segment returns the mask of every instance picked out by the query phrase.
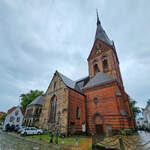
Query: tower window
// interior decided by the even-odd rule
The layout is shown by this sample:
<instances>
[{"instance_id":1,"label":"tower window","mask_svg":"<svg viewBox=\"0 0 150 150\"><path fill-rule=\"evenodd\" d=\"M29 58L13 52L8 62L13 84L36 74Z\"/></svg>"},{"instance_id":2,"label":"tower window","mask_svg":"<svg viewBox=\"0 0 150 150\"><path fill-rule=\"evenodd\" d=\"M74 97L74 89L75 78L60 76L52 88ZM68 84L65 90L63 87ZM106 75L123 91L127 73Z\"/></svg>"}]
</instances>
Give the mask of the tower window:
<instances>
[{"instance_id":1,"label":"tower window","mask_svg":"<svg viewBox=\"0 0 150 150\"><path fill-rule=\"evenodd\" d=\"M76 112L76 119L80 119L80 109L77 105Z\"/></svg>"},{"instance_id":2,"label":"tower window","mask_svg":"<svg viewBox=\"0 0 150 150\"><path fill-rule=\"evenodd\" d=\"M97 64L95 64L94 67L94 72L95 76L98 72L100 72Z\"/></svg>"},{"instance_id":3,"label":"tower window","mask_svg":"<svg viewBox=\"0 0 150 150\"><path fill-rule=\"evenodd\" d=\"M102 59L104 72L108 72L108 66L107 57L105 56L103 56Z\"/></svg>"}]
</instances>

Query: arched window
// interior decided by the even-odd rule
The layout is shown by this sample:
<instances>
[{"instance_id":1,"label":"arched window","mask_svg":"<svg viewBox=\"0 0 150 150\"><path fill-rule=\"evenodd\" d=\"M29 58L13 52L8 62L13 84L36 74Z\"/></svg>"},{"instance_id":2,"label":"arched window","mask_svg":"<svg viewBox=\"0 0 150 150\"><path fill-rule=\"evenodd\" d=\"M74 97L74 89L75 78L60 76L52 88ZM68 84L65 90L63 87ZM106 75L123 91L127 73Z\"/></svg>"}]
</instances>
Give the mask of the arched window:
<instances>
[{"instance_id":1,"label":"arched window","mask_svg":"<svg viewBox=\"0 0 150 150\"><path fill-rule=\"evenodd\" d=\"M104 72L108 72L108 67L107 56L103 56L102 58L103 68Z\"/></svg>"},{"instance_id":2,"label":"arched window","mask_svg":"<svg viewBox=\"0 0 150 150\"><path fill-rule=\"evenodd\" d=\"M50 117L50 122L55 122L56 116L57 103L57 99L56 96L52 99L51 104Z\"/></svg>"},{"instance_id":3,"label":"arched window","mask_svg":"<svg viewBox=\"0 0 150 150\"><path fill-rule=\"evenodd\" d=\"M80 109L77 105L76 110L76 119L80 119Z\"/></svg>"},{"instance_id":4,"label":"arched window","mask_svg":"<svg viewBox=\"0 0 150 150\"><path fill-rule=\"evenodd\" d=\"M94 72L95 76L99 71L100 73L100 71L97 64L95 64L94 67Z\"/></svg>"}]
</instances>

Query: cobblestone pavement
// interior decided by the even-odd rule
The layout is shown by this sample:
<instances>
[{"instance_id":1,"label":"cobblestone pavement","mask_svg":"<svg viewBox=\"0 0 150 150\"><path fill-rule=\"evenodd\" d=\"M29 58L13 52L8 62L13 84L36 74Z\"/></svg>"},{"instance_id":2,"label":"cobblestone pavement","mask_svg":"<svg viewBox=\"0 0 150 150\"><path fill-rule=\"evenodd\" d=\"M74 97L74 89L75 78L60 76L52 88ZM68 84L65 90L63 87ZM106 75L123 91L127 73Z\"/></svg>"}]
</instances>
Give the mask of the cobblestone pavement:
<instances>
[{"instance_id":1,"label":"cobblestone pavement","mask_svg":"<svg viewBox=\"0 0 150 150\"><path fill-rule=\"evenodd\" d=\"M145 132L143 131L139 131L139 144L137 144L137 150L150 150L150 133Z\"/></svg>"},{"instance_id":2,"label":"cobblestone pavement","mask_svg":"<svg viewBox=\"0 0 150 150\"><path fill-rule=\"evenodd\" d=\"M29 141L27 141L22 138L18 138L10 135L10 134L0 131L0 150L58 150L58 147L57 149L46 147L48 146L44 146L36 143L33 143Z\"/></svg>"}]
</instances>

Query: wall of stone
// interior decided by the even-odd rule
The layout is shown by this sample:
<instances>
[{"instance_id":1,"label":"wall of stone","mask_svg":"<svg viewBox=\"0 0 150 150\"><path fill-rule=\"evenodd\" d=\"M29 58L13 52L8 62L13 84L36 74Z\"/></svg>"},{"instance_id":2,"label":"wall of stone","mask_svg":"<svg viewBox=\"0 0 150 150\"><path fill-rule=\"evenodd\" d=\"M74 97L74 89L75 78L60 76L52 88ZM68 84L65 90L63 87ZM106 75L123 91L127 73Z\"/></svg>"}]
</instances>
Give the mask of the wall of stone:
<instances>
[{"instance_id":1,"label":"wall of stone","mask_svg":"<svg viewBox=\"0 0 150 150\"><path fill-rule=\"evenodd\" d=\"M50 120L51 102L51 101L55 95L57 99L57 105L56 118L56 122L58 122L58 112L60 112L61 113L60 118L59 127L60 125L59 129L61 132L62 133L67 133L68 121L68 89L61 79L57 73L56 72L46 92L43 102L42 112L40 118L40 125L38 125L42 128L52 131L56 130L55 127L56 127L56 123L51 123Z\"/></svg>"}]
</instances>

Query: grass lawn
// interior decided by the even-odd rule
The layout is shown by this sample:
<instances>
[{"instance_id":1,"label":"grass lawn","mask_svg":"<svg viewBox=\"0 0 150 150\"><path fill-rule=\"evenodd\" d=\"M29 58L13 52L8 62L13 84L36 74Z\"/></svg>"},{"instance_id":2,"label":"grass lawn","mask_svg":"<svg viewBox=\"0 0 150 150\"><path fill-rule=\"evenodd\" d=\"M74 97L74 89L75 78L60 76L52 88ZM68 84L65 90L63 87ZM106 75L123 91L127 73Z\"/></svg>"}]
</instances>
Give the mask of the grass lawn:
<instances>
[{"instance_id":1,"label":"grass lawn","mask_svg":"<svg viewBox=\"0 0 150 150\"><path fill-rule=\"evenodd\" d=\"M78 136L72 136L70 137L65 137L64 140L64 145L68 145L73 146L75 145L76 139L77 138L79 142L80 143L84 141L88 138L90 137ZM45 133L41 135L36 135L28 136L26 137L33 139L44 142L45 143L50 143L50 137L51 139L50 133ZM62 140L59 136L58 140L58 144L62 145L61 144ZM55 144L55 137L54 135L53 141Z\"/></svg>"}]
</instances>

